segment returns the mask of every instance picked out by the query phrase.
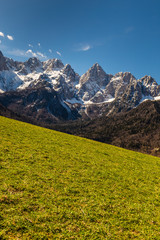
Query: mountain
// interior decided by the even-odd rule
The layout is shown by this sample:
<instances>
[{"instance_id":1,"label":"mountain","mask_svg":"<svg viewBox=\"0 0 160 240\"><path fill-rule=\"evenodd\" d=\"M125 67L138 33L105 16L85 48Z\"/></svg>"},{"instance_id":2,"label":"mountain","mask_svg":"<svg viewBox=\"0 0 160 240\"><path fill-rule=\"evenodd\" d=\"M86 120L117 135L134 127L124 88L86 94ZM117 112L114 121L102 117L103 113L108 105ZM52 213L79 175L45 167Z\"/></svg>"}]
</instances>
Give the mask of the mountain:
<instances>
[{"instance_id":1,"label":"mountain","mask_svg":"<svg viewBox=\"0 0 160 240\"><path fill-rule=\"evenodd\" d=\"M0 95L0 101L3 106L9 110L11 110L16 113L20 115L25 116L35 123L43 122L48 123L55 123L61 120L73 120L77 118L78 118L78 113L75 109L70 109L67 104L65 104L54 89L53 89L51 84L46 81L42 80L43 81L39 80L36 85L35 83L32 87L29 87L25 89L17 91L12 91L4 93Z\"/></svg>"},{"instance_id":2,"label":"mountain","mask_svg":"<svg viewBox=\"0 0 160 240\"><path fill-rule=\"evenodd\" d=\"M84 101L93 101L93 102L95 101L91 99L94 98L95 98L98 93L102 93L103 95L103 91L109 82L112 76L113 75L106 74L98 63L96 63L80 78L79 85L79 89L78 94L83 100Z\"/></svg>"},{"instance_id":3,"label":"mountain","mask_svg":"<svg viewBox=\"0 0 160 240\"><path fill-rule=\"evenodd\" d=\"M2 52L0 52L0 102L9 109L25 115L23 116L29 116L39 120L50 122L71 120L79 118L86 119L94 119L95 117L104 115L107 116L113 115L120 112L125 112L138 106L142 102L147 99L156 100L160 98L160 87L151 76L145 76L140 79L136 79L130 72L120 72L114 75L107 74L98 63L94 64L86 73L81 76L79 76L69 64L64 65L59 59L51 59L42 62L35 57L31 58L24 62L19 62L3 56ZM32 101L28 101L32 92L34 96Z\"/></svg>"}]
</instances>

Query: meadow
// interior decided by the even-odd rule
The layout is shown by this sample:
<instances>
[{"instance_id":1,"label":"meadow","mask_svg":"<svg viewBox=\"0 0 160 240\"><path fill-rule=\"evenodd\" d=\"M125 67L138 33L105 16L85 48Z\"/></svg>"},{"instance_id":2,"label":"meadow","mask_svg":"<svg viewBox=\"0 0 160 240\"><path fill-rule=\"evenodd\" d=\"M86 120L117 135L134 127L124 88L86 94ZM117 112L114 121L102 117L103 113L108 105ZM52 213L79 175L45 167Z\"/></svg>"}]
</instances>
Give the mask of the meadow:
<instances>
[{"instance_id":1,"label":"meadow","mask_svg":"<svg viewBox=\"0 0 160 240\"><path fill-rule=\"evenodd\" d=\"M131 151L105 144L39 127L33 125L2 117L0 117L0 239L101 239L160 239L160 158Z\"/></svg>"}]
</instances>

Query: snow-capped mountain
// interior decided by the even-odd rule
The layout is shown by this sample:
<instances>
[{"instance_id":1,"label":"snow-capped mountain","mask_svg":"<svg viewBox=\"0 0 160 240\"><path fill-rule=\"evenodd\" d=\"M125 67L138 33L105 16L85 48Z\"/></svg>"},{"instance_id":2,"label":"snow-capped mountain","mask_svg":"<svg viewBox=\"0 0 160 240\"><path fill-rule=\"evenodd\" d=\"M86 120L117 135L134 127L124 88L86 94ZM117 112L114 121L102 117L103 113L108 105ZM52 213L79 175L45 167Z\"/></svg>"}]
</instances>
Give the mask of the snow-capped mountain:
<instances>
[{"instance_id":1,"label":"snow-capped mountain","mask_svg":"<svg viewBox=\"0 0 160 240\"><path fill-rule=\"evenodd\" d=\"M113 75L106 74L99 64L97 63L96 63L80 78L79 85L79 89L78 93L79 97L83 99L85 101L89 101L99 93L99 94L101 93L103 94L105 88L109 82L112 76Z\"/></svg>"},{"instance_id":2,"label":"snow-capped mountain","mask_svg":"<svg viewBox=\"0 0 160 240\"><path fill-rule=\"evenodd\" d=\"M106 74L98 63L94 64L87 72L80 77L72 68L68 63L64 66L60 59L52 59L42 62L36 58L31 58L24 62L19 62L3 56L2 52L0 52L0 103L3 103L6 107L11 108L18 112L25 105L26 112L33 113L34 116L39 116L41 111L52 118L53 114L55 118L66 119L74 119L77 117L86 117L93 118L103 114L108 115L122 111L126 111L135 107L143 101L147 99L153 100L160 99L160 87L152 77L146 76L137 80L131 73L127 72L123 73L121 72L114 75ZM34 96L31 102L27 100L32 93ZM59 106L59 111L64 112L62 113L57 114L57 106ZM25 103L19 99L25 97ZM5 96L9 97L10 101L8 102ZM63 113L67 111L67 118L65 114ZM45 100L45 105L42 97L43 96ZM42 92L42 88L46 93ZM24 110L22 114L26 114ZM8 91L13 91L9 93Z\"/></svg>"}]
</instances>

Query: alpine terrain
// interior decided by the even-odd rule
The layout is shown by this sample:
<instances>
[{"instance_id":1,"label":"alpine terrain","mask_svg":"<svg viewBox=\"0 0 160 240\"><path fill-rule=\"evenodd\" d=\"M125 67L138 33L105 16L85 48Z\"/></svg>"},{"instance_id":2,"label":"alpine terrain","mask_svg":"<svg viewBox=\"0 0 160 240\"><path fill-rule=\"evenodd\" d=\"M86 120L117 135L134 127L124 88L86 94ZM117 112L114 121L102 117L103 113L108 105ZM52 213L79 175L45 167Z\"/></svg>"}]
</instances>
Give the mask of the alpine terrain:
<instances>
[{"instance_id":1,"label":"alpine terrain","mask_svg":"<svg viewBox=\"0 0 160 240\"><path fill-rule=\"evenodd\" d=\"M25 62L19 62L3 56L2 52L0 52L0 103L7 109L31 119L37 122L55 123L68 120L74 120L79 118L86 119L92 119L98 116L110 116L120 112L125 112L136 107L142 102L147 99L154 100L160 99L160 87L154 79L150 76L145 76L141 79L137 79L129 72L120 72L114 75L106 73L98 63L94 64L86 73L80 76L76 73L69 64L64 65L59 59L52 59L42 62L35 57L29 59Z\"/></svg>"}]
</instances>

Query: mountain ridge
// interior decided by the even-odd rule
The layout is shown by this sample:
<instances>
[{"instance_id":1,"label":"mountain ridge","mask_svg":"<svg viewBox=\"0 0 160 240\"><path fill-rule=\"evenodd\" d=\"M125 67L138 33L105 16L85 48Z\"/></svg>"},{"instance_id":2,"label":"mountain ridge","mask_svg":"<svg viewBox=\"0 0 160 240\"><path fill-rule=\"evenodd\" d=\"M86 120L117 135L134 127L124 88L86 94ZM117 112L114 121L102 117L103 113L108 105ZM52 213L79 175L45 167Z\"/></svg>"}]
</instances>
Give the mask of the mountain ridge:
<instances>
[{"instance_id":1,"label":"mountain ridge","mask_svg":"<svg viewBox=\"0 0 160 240\"><path fill-rule=\"evenodd\" d=\"M106 73L98 63L95 63L86 73L81 76L79 76L69 64L64 65L59 59L52 59L42 62L35 57L31 58L24 62L18 62L3 56L2 52L0 52L0 104L10 91L14 91L14 96L17 95L17 98L22 97L24 92L30 94L31 90L39 91L39 87L43 82L43 87L48 95L51 91L56 93L58 97L60 105L66 109L68 117L64 117L64 120L70 120L70 114L73 110L77 118L92 119L98 116L106 115L108 116L116 114L116 113L128 111L138 106L142 102L147 99L156 100L160 98L160 87L152 77L147 75L140 79L136 79L130 72L120 72L114 75ZM13 106L17 105L17 109L22 109L21 101L15 103L15 97L13 97L10 105L9 105L3 101L4 106L12 110ZM47 107L42 104L43 111L50 117L58 120L62 120L53 114L54 111L50 111ZM38 103L36 117L39 116L38 110L40 105ZM32 106L28 104L27 108L30 108L30 113L32 110ZM58 114L62 117L63 113ZM64 108L60 107L59 111ZM56 108L56 104L52 107Z\"/></svg>"}]
</instances>

